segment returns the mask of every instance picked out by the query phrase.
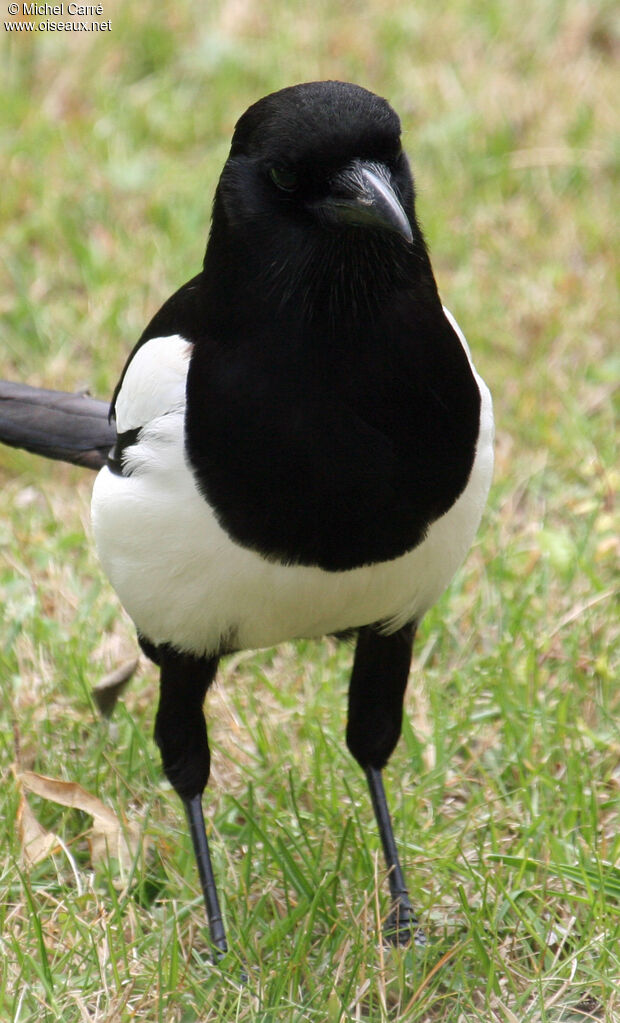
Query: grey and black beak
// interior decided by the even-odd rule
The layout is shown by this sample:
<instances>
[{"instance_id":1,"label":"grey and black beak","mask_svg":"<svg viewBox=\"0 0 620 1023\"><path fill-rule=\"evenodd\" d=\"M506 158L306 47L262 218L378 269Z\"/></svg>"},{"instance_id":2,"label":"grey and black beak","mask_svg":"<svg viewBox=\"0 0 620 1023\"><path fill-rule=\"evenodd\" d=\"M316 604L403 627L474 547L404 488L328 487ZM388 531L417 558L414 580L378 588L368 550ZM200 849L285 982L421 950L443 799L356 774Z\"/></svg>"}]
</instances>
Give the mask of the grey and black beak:
<instances>
[{"instance_id":1,"label":"grey and black beak","mask_svg":"<svg viewBox=\"0 0 620 1023\"><path fill-rule=\"evenodd\" d=\"M331 178L329 195L314 203L313 209L325 223L382 229L398 234L409 244L414 240L409 220L391 183L388 169L380 163L368 162L356 159Z\"/></svg>"}]
</instances>

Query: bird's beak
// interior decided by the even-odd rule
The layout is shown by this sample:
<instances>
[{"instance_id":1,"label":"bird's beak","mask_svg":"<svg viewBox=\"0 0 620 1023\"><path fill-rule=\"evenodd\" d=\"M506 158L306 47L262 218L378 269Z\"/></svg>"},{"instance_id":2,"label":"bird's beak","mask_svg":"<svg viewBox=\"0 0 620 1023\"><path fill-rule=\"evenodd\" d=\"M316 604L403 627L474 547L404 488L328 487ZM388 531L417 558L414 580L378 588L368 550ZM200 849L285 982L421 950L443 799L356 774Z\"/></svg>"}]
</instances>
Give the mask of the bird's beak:
<instances>
[{"instance_id":1,"label":"bird's beak","mask_svg":"<svg viewBox=\"0 0 620 1023\"><path fill-rule=\"evenodd\" d=\"M313 209L322 221L327 224L383 229L398 234L410 245L413 240L411 225L389 179L390 175L388 169L380 164L354 160L331 178L329 195L313 203Z\"/></svg>"}]
</instances>

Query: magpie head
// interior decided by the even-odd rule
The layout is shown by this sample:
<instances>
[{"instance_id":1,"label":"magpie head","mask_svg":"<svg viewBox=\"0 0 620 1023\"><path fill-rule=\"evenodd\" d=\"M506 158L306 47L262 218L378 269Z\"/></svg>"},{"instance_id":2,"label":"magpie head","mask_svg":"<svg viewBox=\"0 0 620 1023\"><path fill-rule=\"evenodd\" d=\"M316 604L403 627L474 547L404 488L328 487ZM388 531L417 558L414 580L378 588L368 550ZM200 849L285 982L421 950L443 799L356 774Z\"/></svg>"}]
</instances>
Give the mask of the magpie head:
<instances>
[{"instance_id":1,"label":"magpie head","mask_svg":"<svg viewBox=\"0 0 620 1023\"><path fill-rule=\"evenodd\" d=\"M407 287L426 250L414 213L414 187L409 165L401 145L399 117L385 100L356 85L328 81L292 86L262 98L245 112L236 125L229 155L216 192L211 233L205 261L205 272L224 269L229 280L235 279L235 265L241 266L245 288L253 278L257 292L278 308L295 307L307 318L325 311L332 320L357 311L365 315L391 291ZM222 279L216 288L227 287Z\"/></svg>"}]
</instances>

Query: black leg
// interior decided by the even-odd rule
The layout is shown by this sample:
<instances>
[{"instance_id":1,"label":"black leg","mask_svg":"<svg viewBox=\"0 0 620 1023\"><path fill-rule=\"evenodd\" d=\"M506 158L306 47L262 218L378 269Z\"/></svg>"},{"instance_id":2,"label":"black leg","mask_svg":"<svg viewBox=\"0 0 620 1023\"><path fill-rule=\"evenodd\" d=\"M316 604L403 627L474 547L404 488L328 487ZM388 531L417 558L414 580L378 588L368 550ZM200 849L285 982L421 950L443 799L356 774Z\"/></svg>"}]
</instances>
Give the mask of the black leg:
<instances>
[{"instance_id":1,"label":"black leg","mask_svg":"<svg viewBox=\"0 0 620 1023\"><path fill-rule=\"evenodd\" d=\"M388 873L392 907L387 923L385 934L392 944L407 944L413 939L416 944L425 944L425 939L411 905L398 855L381 775L401 733L403 702L409 671L415 624L411 623L390 635L383 635L370 626L359 630L349 692L349 712L347 730L347 746L365 772L381 840Z\"/></svg>"},{"instance_id":2,"label":"black leg","mask_svg":"<svg viewBox=\"0 0 620 1023\"><path fill-rule=\"evenodd\" d=\"M408 945L412 939L417 946L426 946L426 938L411 904L396 846L381 773L378 768L368 767L366 773L372 803L378 826L387 868L392 908L386 922L385 935L392 945Z\"/></svg>"},{"instance_id":3,"label":"black leg","mask_svg":"<svg viewBox=\"0 0 620 1023\"><path fill-rule=\"evenodd\" d=\"M203 814L201 796L197 795L188 800L184 801L190 829L207 915L212 943L217 952L218 958L226 953L228 948L211 861Z\"/></svg>"},{"instance_id":4,"label":"black leg","mask_svg":"<svg viewBox=\"0 0 620 1023\"><path fill-rule=\"evenodd\" d=\"M178 653L169 647L162 646L153 651L158 656L152 657L160 666L160 697L155 726L155 737L161 753L165 773L185 806L208 919L211 940L218 958L227 952L227 944L206 835L201 799L209 777L210 759L207 732L202 706L206 692L216 673L218 658L196 658L190 655Z\"/></svg>"}]
</instances>

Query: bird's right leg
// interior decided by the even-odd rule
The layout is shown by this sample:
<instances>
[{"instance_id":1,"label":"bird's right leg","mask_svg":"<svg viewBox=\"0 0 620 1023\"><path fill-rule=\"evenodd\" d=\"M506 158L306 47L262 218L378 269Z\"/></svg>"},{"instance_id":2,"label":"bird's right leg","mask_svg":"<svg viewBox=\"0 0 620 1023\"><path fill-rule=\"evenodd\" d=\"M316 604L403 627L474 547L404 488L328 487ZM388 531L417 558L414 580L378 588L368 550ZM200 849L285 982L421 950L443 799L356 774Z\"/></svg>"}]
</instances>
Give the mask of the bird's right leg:
<instances>
[{"instance_id":1,"label":"bird's right leg","mask_svg":"<svg viewBox=\"0 0 620 1023\"><path fill-rule=\"evenodd\" d=\"M151 658L160 665L160 697L155 726L155 738L161 752L164 772L184 804L187 816L206 909L212 945L218 958L227 953L227 943L212 866L202 807L202 794L208 781L210 769L210 754L203 705L205 694L215 676L219 658L200 658L178 652L168 646L150 648L141 640L143 647Z\"/></svg>"},{"instance_id":2,"label":"bird's right leg","mask_svg":"<svg viewBox=\"0 0 620 1023\"><path fill-rule=\"evenodd\" d=\"M347 746L365 772L387 867L392 906L386 925L385 936L393 944L407 944L412 940L417 944L424 944L425 939L410 901L398 853L382 778L382 771L400 736L402 722L403 700L408 678L416 623L410 623L391 635L385 635L370 626L359 630L349 691L349 710L347 730Z\"/></svg>"}]
</instances>

